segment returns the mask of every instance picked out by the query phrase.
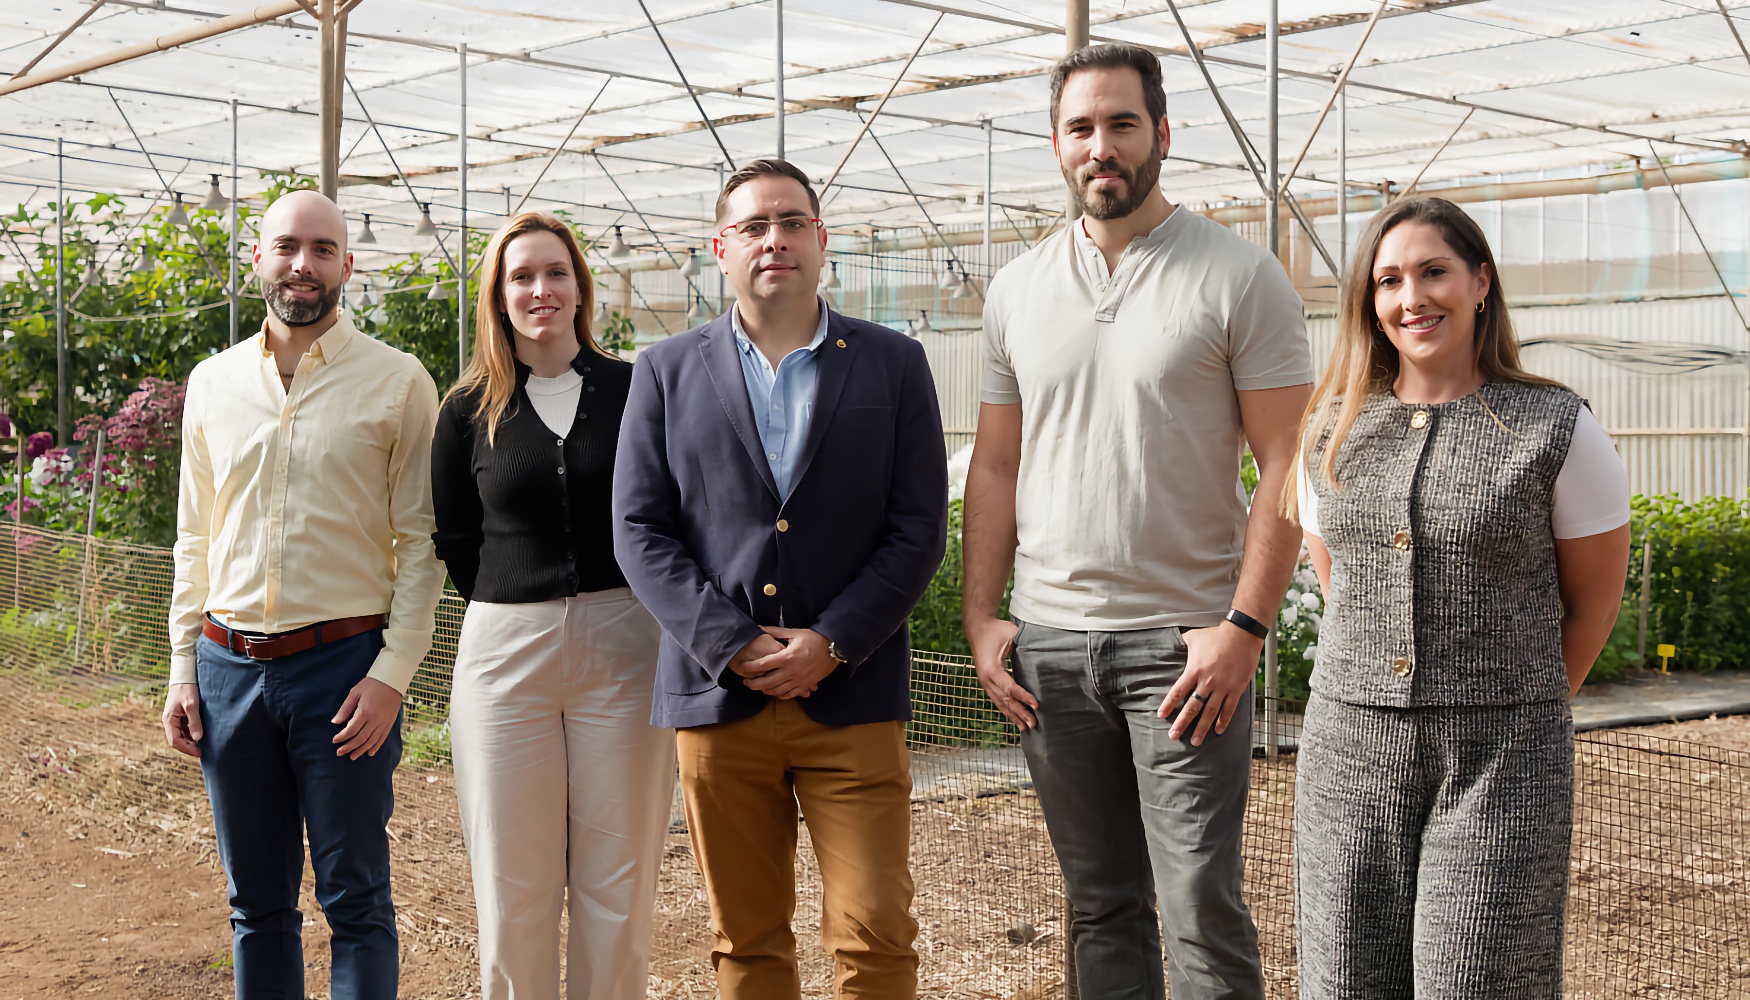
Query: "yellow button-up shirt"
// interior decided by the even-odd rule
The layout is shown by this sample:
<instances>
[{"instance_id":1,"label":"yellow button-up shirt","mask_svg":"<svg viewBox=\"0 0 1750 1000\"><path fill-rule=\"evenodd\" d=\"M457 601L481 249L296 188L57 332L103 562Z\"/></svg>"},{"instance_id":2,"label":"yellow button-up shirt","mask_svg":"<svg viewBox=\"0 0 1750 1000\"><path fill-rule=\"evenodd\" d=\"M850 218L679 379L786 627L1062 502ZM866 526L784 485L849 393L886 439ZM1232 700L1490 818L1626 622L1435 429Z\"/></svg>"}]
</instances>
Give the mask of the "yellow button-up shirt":
<instances>
[{"instance_id":1,"label":"yellow button-up shirt","mask_svg":"<svg viewBox=\"0 0 1750 1000\"><path fill-rule=\"evenodd\" d=\"M284 387L264 332L197 365L189 379L185 403L174 586L170 613L171 683L196 682L195 649L205 614L212 613L241 631L278 633L333 619L387 613L389 627L369 675L403 692L430 647L444 572L432 549L434 521L430 491L430 451L438 404L434 383L417 358L360 334L343 312L299 361L289 389Z\"/></svg>"}]
</instances>

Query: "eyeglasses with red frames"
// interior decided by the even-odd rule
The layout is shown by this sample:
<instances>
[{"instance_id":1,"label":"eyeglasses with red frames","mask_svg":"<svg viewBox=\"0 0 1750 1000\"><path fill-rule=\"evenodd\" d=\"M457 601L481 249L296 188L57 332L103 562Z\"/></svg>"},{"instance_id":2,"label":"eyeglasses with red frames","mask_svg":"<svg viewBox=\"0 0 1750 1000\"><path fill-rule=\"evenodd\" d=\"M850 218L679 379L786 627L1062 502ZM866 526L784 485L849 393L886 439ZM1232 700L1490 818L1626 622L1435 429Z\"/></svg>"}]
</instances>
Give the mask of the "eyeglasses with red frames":
<instances>
[{"instance_id":1,"label":"eyeglasses with red frames","mask_svg":"<svg viewBox=\"0 0 1750 1000\"><path fill-rule=\"evenodd\" d=\"M760 218L750 219L722 228L718 234L719 238L735 237L748 242L762 241L771 233L774 226L782 237L789 240L799 239L811 229L824 229L823 219L797 216L787 216L776 221Z\"/></svg>"}]
</instances>

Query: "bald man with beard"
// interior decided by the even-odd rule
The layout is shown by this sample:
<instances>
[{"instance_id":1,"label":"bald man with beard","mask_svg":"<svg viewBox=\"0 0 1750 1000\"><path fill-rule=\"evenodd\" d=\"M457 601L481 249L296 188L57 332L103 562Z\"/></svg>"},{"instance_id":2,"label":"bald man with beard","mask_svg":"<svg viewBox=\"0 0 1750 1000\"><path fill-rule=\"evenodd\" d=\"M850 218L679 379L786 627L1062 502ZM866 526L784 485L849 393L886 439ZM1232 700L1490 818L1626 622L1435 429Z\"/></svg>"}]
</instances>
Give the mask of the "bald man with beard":
<instances>
[{"instance_id":1,"label":"bald man with beard","mask_svg":"<svg viewBox=\"0 0 1750 1000\"><path fill-rule=\"evenodd\" d=\"M187 387L170 632L172 654L163 726L170 746L201 761L232 906L234 975L238 1000L304 1000L303 917L297 907L307 837L317 896L332 931L332 1000L379 1000L397 995L399 967L386 826L393 808L392 772L401 757L400 706L406 687L429 649L444 572L433 551L429 464L438 401L433 381L416 358L360 334L336 304L353 268L343 216L332 201L311 190L279 198L262 217L252 260L269 311L260 333L195 366Z\"/></svg>"}]
</instances>

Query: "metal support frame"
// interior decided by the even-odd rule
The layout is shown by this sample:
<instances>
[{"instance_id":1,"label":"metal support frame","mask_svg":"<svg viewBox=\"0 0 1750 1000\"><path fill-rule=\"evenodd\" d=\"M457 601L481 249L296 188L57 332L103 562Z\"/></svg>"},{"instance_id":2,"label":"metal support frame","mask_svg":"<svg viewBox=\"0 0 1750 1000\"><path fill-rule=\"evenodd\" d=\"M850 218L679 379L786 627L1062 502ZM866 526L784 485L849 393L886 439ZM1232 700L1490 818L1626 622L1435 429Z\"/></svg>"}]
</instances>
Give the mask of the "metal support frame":
<instances>
[{"instance_id":1,"label":"metal support frame","mask_svg":"<svg viewBox=\"0 0 1750 1000\"><path fill-rule=\"evenodd\" d=\"M1065 25L1064 29L1066 54L1074 52L1090 44L1090 16L1088 0L1066 0ZM1066 183L1064 216L1067 222L1080 218L1082 211L1076 192Z\"/></svg>"},{"instance_id":2,"label":"metal support frame","mask_svg":"<svg viewBox=\"0 0 1750 1000\"><path fill-rule=\"evenodd\" d=\"M1737 305L1736 296L1714 257L1682 198L1677 186L1658 155L1652 139L1648 139L1647 144L1655 165L1659 170L1671 191L1684 219L1688 224L1712 270L1720 284L1720 293L1732 304L1734 315L1750 335L1750 322ZM1750 414L1747 414L1747 428L1750 428ZM1747 365L1750 365L1750 355L1747 355Z\"/></svg>"},{"instance_id":3,"label":"metal support frame","mask_svg":"<svg viewBox=\"0 0 1750 1000\"><path fill-rule=\"evenodd\" d=\"M926 32L893 80L869 118L863 121L861 128L843 155L826 182L820 189L821 193L832 187L860 143L884 108L935 30L940 24L944 15L938 14L937 18Z\"/></svg>"},{"instance_id":4,"label":"metal support frame","mask_svg":"<svg viewBox=\"0 0 1750 1000\"><path fill-rule=\"evenodd\" d=\"M1280 207L1283 185L1279 181L1279 46L1280 36L1278 0L1269 0L1267 8L1266 43L1266 154L1265 158L1267 182L1265 193L1268 200L1267 221L1268 245L1272 254L1280 259L1284 256L1281 242ZM1187 45L1193 44L1188 37Z\"/></svg>"},{"instance_id":5,"label":"metal support frame","mask_svg":"<svg viewBox=\"0 0 1750 1000\"><path fill-rule=\"evenodd\" d=\"M935 222L921 199L885 148L878 136L870 135L885 160L911 196L916 206L948 255L949 259L964 273L964 264L954 251L953 246ZM971 285L981 301L985 298L984 290L975 283Z\"/></svg>"},{"instance_id":6,"label":"metal support frame","mask_svg":"<svg viewBox=\"0 0 1750 1000\"><path fill-rule=\"evenodd\" d=\"M1334 102L1340 93L1346 94L1347 81L1389 0L1382 0L1368 21L1365 31L1337 78L1303 146L1277 187L1279 193L1286 191L1288 185L1292 182L1323 125Z\"/></svg>"},{"instance_id":7,"label":"metal support frame","mask_svg":"<svg viewBox=\"0 0 1750 1000\"><path fill-rule=\"evenodd\" d=\"M58 47L67 38L103 7L107 0L93 0L90 6L83 12L65 29L60 33L41 51L9 78L14 79L25 76Z\"/></svg>"},{"instance_id":8,"label":"metal support frame","mask_svg":"<svg viewBox=\"0 0 1750 1000\"><path fill-rule=\"evenodd\" d=\"M56 137L56 256L55 269L56 363L56 445L66 447L71 444L70 387L70 365L66 310L65 281L64 140ZM23 507L22 495L19 500L21 515Z\"/></svg>"},{"instance_id":9,"label":"metal support frame","mask_svg":"<svg viewBox=\"0 0 1750 1000\"><path fill-rule=\"evenodd\" d=\"M698 96L697 91L688 80L681 66L651 13L643 0L638 0L640 8L643 12L652 30L668 56L683 86L687 91L701 119L711 134L725 160L731 163L732 167L734 162L708 114L704 110Z\"/></svg>"},{"instance_id":10,"label":"metal support frame","mask_svg":"<svg viewBox=\"0 0 1750 1000\"><path fill-rule=\"evenodd\" d=\"M387 141L349 77L343 77L346 86L352 93L354 100L359 106L372 132L377 135L379 142L415 208L422 208L422 202L401 169ZM436 241L438 250L457 272L461 273L457 263L440 239Z\"/></svg>"},{"instance_id":11,"label":"metal support frame","mask_svg":"<svg viewBox=\"0 0 1750 1000\"><path fill-rule=\"evenodd\" d=\"M1265 176L1263 158L1253 145L1225 100L1208 69L1205 58L1193 41L1175 0L1166 1L1207 87L1221 112L1264 199L1271 204L1266 209L1268 215L1276 211L1276 199L1272 197L1275 191ZM1282 197L1307 235L1312 245L1334 274L1337 270L1337 266L1293 193L1284 191Z\"/></svg>"},{"instance_id":12,"label":"metal support frame","mask_svg":"<svg viewBox=\"0 0 1750 1000\"><path fill-rule=\"evenodd\" d=\"M457 46L458 55L459 120L458 125L458 186L460 218L456 273L457 285L457 316L458 380L467 369L468 353L469 297L468 292L468 201L467 112L468 106L467 83L468 56L466 43Z\"/></svg>"},{"instance_id":13,"label":"metal support frame","mask_svg":"<svg viewBox=\"0 0 1750 1000\"><path fill-rule=\"evenodd\" d=\"M982 262L987 280L993 277L995 270L992 259L992 204L994 193L994 133L991 120L987 118L984 123L985 143L985 177L984 181Z\"/></svg>"},{"instance_id":14,"label":"metal support frame","mask_svg":"<svg viewBox=\"0 0 1750 1000\"><path fill-rule=\"evenodd\" d=\"M1398 200L1412 195L1418 188L1420 181L1427 171L1462 130L1474 113L1473 109L1466 113L1444 142L1440 145L1420 169L1408 186L1392 200Z\"/></svg>"},{"instance_id":15,"label":"metal support frame","mask_svg":"<svg viewBox=\"0 0 1750 1000\"><path fill-rule=\"evenodd\" d=\"M229 229L230 235L228 278L229 307L228 312L228 344L235 345L239 339L240 307L240 297L238 256L240 241L239 169L239 130L238 103L236 99L231 99L231 181Z\"/></svg>"},{"instance_id":16,"label":"metal support frame","mask_svg":"<svg viewBox=\"0 0 1750 1000\"><path fill-rule=\"evenodd\" d=\"M1715 0L1715 4L1721 15L1725 20L1736 43L1748 62L1750 62L1750 48L1739 31L1735 20L1725 6L1723 0Z\"/></svg>"},{"instance_id":17,"label":"metal support frame","mask_svg":"<svg viewBox=\"0 0 1750 1000\"><path fill-rule=\"evenodd\" d=\"M114 94L110 91L109 96L125 126L134 138L137 146L158 180L163 191L171 196L174 202L175 193L170 182L165 179L163 174L158 168L155 161L136 131L130 119ZM193 248L207 266L209 272L215 281L223 281L216 266L199 241L193 241ZM61 140L57 139L57 161L64 159L59 146Z\"/></svg>"},{"instance_id":18,"label":"metal support frame","mask_svg":"<svg viewBox=\"0 0 1750 1000\"><path fill-rule=\"evenodd\" d=\"M655 241L659 250L678 271L682 265L681 257L664 243L660 233L626 193L614 175L597 158L597 166L614 187L621 198ZM694 279L689 277L684 279L688 287L689 295L702 295L702 291ZM614 268L617 273L631 274L630 270Z\"/></svg>"},{"instance_id":19,"label":"metal support frame","mask_svg":"<svg viewBox=\"0 0 1750 1000\"><path fill-rule=\"evenodd\" d=\"M586 117L590 114L598 100L613 81L614 77L609 76L576 119L563 139L554 148L535 179L524 192L514 208L510 208L507 189L507 219L515 216L542 181L558 157L565 149Z\"/></svg>"},{"instance_id":20,"label":"metal support frame","mask_svg":"<svg viewBox=\"0 0 1750 1000\"><path fill-rule=\"evenodd\" d=\"M784 15L783 0L773 0L774 14L774 79L773 115L775 126L775 154L778 159L785 159L786 153L784 79L785 75L784 44ZM725 149L724 153L725 159L731 159Z\"/></svg>"},{"instance_id":21,"label":"metal support frame","mask_svg":"<svg viewBox=\"0 0 1750 1000\"><path fill-rule=\"evenodd\" d=\"M1348 256L1348 227L1347 136L1347 94L1345 85L1339 87L1337 96L1338 118L1337 176L1338 270L1335 275L1338 287L1337 301L1340 314L1343 300L1343 285L1349 265Z\"/></svg>"},{"instance_id":22,"label":"metal support frame","mask_svg":"<svg viewBox=\"0 0 1750 1000\"><path fill-rule=\"evenodd\" d=\"M278 0L270 3L263 3L249 11L200 23L180 31L165 34L146 42L111 50L97 56L15 77L0 84L0 96L85 74L106 67L222 34L236 29L249 27L292 14L301 8L297 0Z\"/></svg>"}]
</instances>

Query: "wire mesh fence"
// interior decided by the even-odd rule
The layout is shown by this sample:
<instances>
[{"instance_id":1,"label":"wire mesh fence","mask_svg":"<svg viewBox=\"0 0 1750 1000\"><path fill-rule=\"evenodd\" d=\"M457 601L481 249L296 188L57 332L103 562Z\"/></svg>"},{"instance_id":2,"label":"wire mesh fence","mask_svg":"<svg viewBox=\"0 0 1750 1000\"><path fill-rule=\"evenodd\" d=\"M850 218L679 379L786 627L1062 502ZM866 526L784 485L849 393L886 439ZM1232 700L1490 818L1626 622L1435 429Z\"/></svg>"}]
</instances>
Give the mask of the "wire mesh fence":
<instances>
[{"instance_id":1,"label":"wire mesh fence","mask_svg":"<svg viewBox=\"0 0 1750 1000\"><path fill-rule=\"evenodd\" d=\"M157 722L169 665L165 626L171 582L169 551L0 525L0 752L29 769L37 782L145 835L211 846L211 820L196 764L166 749ZM1707 999L1750 995L1750 754L1632 733L1581 733L1576 756L1577 801L1567 955L1570 997L1664 996ZM1065 998L1065 902L1057 867L1014 729L988 704L965 658L917 652L913 658L913 853L923 997ZM396 904L409 947L472 951L474 939L470 878L449 769L448 678L463 607L449 594L439 608L437 641L408 693L393 835ZM1294 758L1300 706L1282 702L1258 726L1245 845L1248 901L1258 923L1269 994L1296 998L1292 865ZM652 996L712 997L706 903L677 805L660 880ZM797 932L807 988L821 995L833 971L818 947L819 876L803 830Z\"/></svg>"}]
</instances>

